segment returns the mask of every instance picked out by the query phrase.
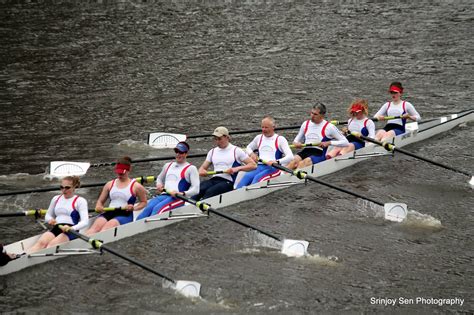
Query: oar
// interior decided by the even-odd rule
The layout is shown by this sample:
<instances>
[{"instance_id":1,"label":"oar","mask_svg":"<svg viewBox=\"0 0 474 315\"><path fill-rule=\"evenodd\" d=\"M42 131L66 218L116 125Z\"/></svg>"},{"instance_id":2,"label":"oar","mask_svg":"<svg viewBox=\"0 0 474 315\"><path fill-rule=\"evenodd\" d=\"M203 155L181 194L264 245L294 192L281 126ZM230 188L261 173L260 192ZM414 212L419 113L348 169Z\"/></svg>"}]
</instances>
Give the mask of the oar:
<instances>
[{"instance_id":1,"label":"oar","mask_svg":"<svg viewBox=\"0 0 474 315\"><path fill-rule=\"evenodd\" d=\"M355 132L351 132L352 135L359 138L372 143L379 145L383 147L388 151L393 151L398 152L432 164L470 177L469 185L474 186L474 176L464 171L435 161L418 155L405 150L401 149L390 143L386 142L382 142L369 137L363 136L362 134Z\"/></svg>"},{"instance_id":2,"label":"oar","mask_svg":"<svg viewBox=\"0 0 474 315\"><path fill-rule=\"evenodd\" d=\"M135 259L120 253L113 249L103 244L103 242L99 240L91 238L76 231L70 228L67 233L74 235L83 240L89 243L94 249L103 250L123 259L170 282L173 284L175 290L181 294L187 297L199 297L200 287L201 286L198 282L190 281L185 281L181 280L177 281L161 273L139 261Z\"/></svg>"},{"instance_id":3,"label":"oar","mask_svg":"<svg viewBox=\"0 0 474 315\"><path fill-rule=\"evenodd\" d=\"M116 164L116 162L101 162L92 164L88 162L61 161L51 161L49 169L50 175L58 177L62 177L70 175L74 175L81 176L86 174L89 168L94 167L112 166ZM167 160L171 160L175 158L175 156L166 156L164 157L154 157L139 159L132 159L132 163L141 163L146 162ZM191 154L186 157L188 158L197 158L206 157L208 154Z\"/></svg>"},{"instance_id":4,"label":"oar","mask_svg":"<svg viewBox=\"0 0 474 315\"><path fill-rule=\"evenodd\" d=\"M177 198L194 205L202 211L210 212L229 220L233 222L256 231L282 243L282 247L281 252L286 255L292 257L298 257L307 255L307 250L309 242L303 240L299 240L283 239L269 232L263 230L250 224L241 221L235 218L217 210L213 208L208 204L201 201L196 201L192 199L182 195L176 194L176 198Z\"/></svg>"},{"instance_id":5,"label":"oar","mask_svg":"<svg viewBox=\"0 0 474 315\"><path fill-rule=\"evenodd\" d=\"M323 181L315 177L308 175L305 171L297 170L293 170L273 162L272 166L275 168L291 174L295 176L300 179L306 179L337 190L354 196L371 202L380 206L384 207L385 213L385 219L396 222L402 222L406 218L407 214L407 205L402 203L385 203L385 204L366 196L360 194L332 184ZM266 162L262 160L261 161L266 164Z\"/></svg>"},{"instance_id":6,"label":"oar","mask_svg":"<svg viewBox=\"0 0 474 315\"><path fill-rule=\"evenodd\" d=\"M347 119L346 121L332 120L329 122L334 125L346 125L347 123ZM401 116L385 116L383 121L395 119L399 119L403 117ZM372 121L376 122L377 121L381 121L377 118L371 118Z\"/></svg>"},{"instance_id":7,"label":"oar","mask_svg":"<svg viewBox=\"0 0 474 315\"><path fill-rule=\"evenodd\" d=\"M28 210L12 213L4 213L0 214L0 218L3 217L15 217L30 216L34 216L35 218L39 218L43 216L47 213L48 209L28 209ZM108 207L103 209L104 212L109 211L124 210L124 208L118 207ZM88 209L88 212L99 212L95 209Z\"/></svg>"},{"instance_id":8,"label":"oar","mask_svg":"<svg viewBox=\"0 0 474 315\"><path fill-rule=\"evenodd\" d=\"M229 173L225 170L221 170L217 171L207 171L206 174L209 175L223 174L227 174Z\"/></svg>"},{"instance_id":9,"label":"oar","mask_svg":"<svg viewBox=\"0 0 474 315\"><path fill-rule=\"evenodd\" d=\"M45 192L58 190L58 186L49 186L51 187L38 188L34 189L24 190L5 192L0 192L0 196L6 196L24 194L39 192ZM155 180L155 176L140 176L142 177L137 177L136 180L142 184L147 183L151 183ZM82 183L80 188L97 187L98 187L102 186L106 184L106 182L101 182L99 183L83 184Z\"/></svg>"},{"instance_id":10,"label":"oar","mask_svg":"<svg viewBox=\"0 0 474 315\"><path fill-rule=\"evenodd\" d=\"M318 145L319 147L320 143L310 143L306 144L301 144L301 147L318 147L319 149ZM295 148L297 147L293 144L292 144L288 146L290 146L290 148Z\"/></svg>"}]
</instances>

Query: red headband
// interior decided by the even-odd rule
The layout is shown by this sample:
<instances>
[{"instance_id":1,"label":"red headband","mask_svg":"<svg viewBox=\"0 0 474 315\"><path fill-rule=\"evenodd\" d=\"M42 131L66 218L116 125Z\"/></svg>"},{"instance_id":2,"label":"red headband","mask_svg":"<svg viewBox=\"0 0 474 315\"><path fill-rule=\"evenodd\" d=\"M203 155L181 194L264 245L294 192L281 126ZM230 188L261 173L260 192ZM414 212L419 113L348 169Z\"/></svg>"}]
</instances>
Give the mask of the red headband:
<instances>
[{"instance_id":1,"label":"red headband","mask_svg":"<svg viewBox=\"0 0 474 315\"><path fill-rule=\"evenodd\" d=\"M130 165L127 164L123 164L119 163L115 165L115 172L118 174L123 174L126 172L124 171L129 171L130 169Z\"/></svg>"},{"instance_id":2,"label":"red headband","mask_svg":"<svg viewBox=\"0 0 474 315\"><path fill-rule=\"evenodd\" d=\"M364 106L360 104L354 104L353 106L352 104L351 111L352 112L356 113L364 110Z\"/></svg>"},{"instance_id":3,"label":"red headband","mask_svg":"<svg viewBox=\"0 0 474 315\"><path fill-rule=\"evenodd\" d=\"M396 92L401 93L403 92L403 88L401 88L397 86L390 86L390 87L389 91L392 92Z\"/></svg>"}]
</instances>

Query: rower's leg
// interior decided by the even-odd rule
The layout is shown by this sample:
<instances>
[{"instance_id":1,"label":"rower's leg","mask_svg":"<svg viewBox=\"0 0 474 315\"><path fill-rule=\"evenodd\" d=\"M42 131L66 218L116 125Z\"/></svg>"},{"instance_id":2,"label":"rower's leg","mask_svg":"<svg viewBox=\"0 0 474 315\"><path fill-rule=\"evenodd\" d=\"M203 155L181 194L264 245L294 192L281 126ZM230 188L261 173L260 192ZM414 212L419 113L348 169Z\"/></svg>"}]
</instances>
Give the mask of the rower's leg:
<instances>
[{"instance_id":1,"label":"rower's leg","mask_svg":"<svg viewBox=\"0 0 474 315\"><path fill-rule=\"evenodd\" d=\"M285 167L292 169L296 169L296 168L298 165L302 160L301 155L300 157L297 153L294 157L294 159Z\"/></svg>"},{"instance_id":2,"label":"rower's leg","mask_svg":"<svg viewBox=\"0 0 474 315\"><path fill-rule=\"evenodd\" d=\"M238 189L242 187L247 186L251 183L256 174L257 174L262 171L262 165L258 165L257 169L254 170L246 173L237 186L236 189Z\"/></svg>"},{"instance_id":3,"label":"rower's leg","mask_svg":"<svg viewBox=\"0 0 474 315\"><path fill-rule=\"evenodd\" d=\"M299 169L303 168L307 166L309 166L313 164L311 158L309 157L307 158L306 158L299 163L297 167Z\"/></svg>"},{"instance_id":4,"label":"rower's leg","mask_svg":"<svg viewBox=\"0 0 474 315\"><path fill-rule=\"evenodd\" d=\"M351 152L355 150L355 147L353 143L349 143L349 145L345 147L341 148L340 152L340 156L341 155Z\"/></svg>"},{"instance_id":5,"label":"rower's leg","mask_svg":"<svg viewBox=\"0 0 474 315\"><path fill-rule=\"evenodd\" d=\"M340 151L344 151L342 150L346 148L337 147L335 147L329 151L326 156L326 158L333 158L339 154L339 153L344 154Z\"/></svg>"},{"instance_id":6,"label":"rower's leg","mask_svg":"<svg viewBox=\"0 0 474 315\"><path fill-rule=\"evenodd\" d=\"M222 194L229 191L233 190L233 183L229 181L222 180L217 182L212 186L208 188L202 198L202 199L206 199L215 196Z\"/></svg>"},{"instance_id":7,"label":"rower's leg","mask_svg":"<svg viewBox=\"0 0 474 315\"><path fill-rule=\"evenodd\" d=\"M388 133L383 129L381 129L377 131L375 138L377 141L381 141L385 136Z\"/></svg>"},{"instance_id":8,"label":"rower's leg","mask_svg":"<svg viewBox=\"0 0 474 315\"><path fill-rule=\"evenodd\" d=\"M389 130L391 131L386 132L384 136L382 137L381 141L389 140L390 139L396 136L396 132L393 130Z\"/></svg>"},{"instance_id":9,"label":"rower's leg","mask_svg":"<svg viewBox=\"0 0 474 315\"><path fill-rule=\"evenodd\" d=\"M46 248L49 242L55 238L55 236L52 232L48 231L49 232L45 232L39 239L32 247L26 250L27 253L32 253L42 249Z\"/></svg>"},{"instance_id":10,"label":"rower's leg","mask_svg":"<svg viewBox=\"0 0 474 315\"><path fill-rule=\"evenodd\" d=\"M117 218L119 217L116 217L106 222L106 224L102 227L101 231L103 231L119 226L120 224L119 220ZM132 217L132 222L133 220L133 215Z\"/></svg>"},{"instance_id":11,"label":"rower's leg","mask_svg":"<svg viewBox=\"0 0 474 315\"><path fill-rule=\"evenodd\" d=\"M107 219L101 216L100 216L98 217L97 217L93 224L85 233L85 235L89 236L95 234L99 232L107 222Z\"/></svg>"},{"instance_id":12,"label":"rower's leg","mask_svg":"<svg viewBox=\"0 0 474 315\"><path fill-rule=\"evenodd\" d=\"M56 237L47 244L47 247L52 247L66 242L69 241L69 238L64 232Z\"/></svg>"}]
</instances>

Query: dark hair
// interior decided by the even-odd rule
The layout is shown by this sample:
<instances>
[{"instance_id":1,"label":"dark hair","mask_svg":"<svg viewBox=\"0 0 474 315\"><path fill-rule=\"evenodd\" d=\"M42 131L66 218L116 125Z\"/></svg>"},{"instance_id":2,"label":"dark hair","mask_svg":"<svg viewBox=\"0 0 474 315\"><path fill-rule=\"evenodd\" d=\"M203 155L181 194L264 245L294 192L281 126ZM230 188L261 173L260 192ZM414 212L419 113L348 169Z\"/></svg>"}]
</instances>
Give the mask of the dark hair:
<instances>
[{"instance_id":1,"label":"dark hair","mask_svg":"<svg viewBox=\"0 0 474 315\"><path fill-rule=\"evenodd\" d=\"M327 108L326 110L326 106L323 103L319 102L317 102L313 107L313 109L319 109L319 113L323 115L326 114Z\"/></svg>"},{"instance_id":2,"label":"dark hair","mask_svg":"<svg viewBox=\"0 0 474 315\"><path fill-rule=\"evenodd\" d=\"M80 186L80 178L77 176L68 176L64 177L60 180L63 181L61 180L66 180L71 181L74 188L79 188Z\"/></svg>"},{"instance_id":3,"label":"dark hair","mask_svg":"<svg viewBox=\"0 0 474 315\"><path fill-rule=\"evenodd\" d=\"M119 164L132 165L132 160L131 158L127 156L124 156L118 159L117 160L116 164Z\"/></svg>"}]
</instances>

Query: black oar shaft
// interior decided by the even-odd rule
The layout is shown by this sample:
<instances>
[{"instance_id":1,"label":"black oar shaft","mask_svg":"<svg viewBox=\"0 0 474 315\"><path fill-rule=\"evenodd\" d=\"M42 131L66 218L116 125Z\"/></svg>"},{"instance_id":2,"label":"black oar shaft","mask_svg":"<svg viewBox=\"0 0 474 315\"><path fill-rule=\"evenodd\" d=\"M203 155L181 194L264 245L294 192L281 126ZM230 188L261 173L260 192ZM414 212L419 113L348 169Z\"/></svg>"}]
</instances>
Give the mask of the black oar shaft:
<instances>
[{"instance_id":1,"label":"black oar shaft","mask_svg":"<svg viewBox=\"0 0 474 315\"><path fill-rule=\"evenodd\" d=\"M472 175L466 172L452 167L435 161L418 155L410 152L403 149L401 149L390 143L382 142L375 139L358 134L352 134L368 142L370 142L379 145L383 147L388 151L395 151L415 158L432 164L452 171L471 177Z\"/></svg>"},{"instance_id":2,"label":"black oar shaft","mask_svg":"<svg viewBox=\"0 0 474 315\"><path fill-rule=\"evenodd\" d=\"M251 133L261 133L262 129L261 128L259 129L254 129L237 131L229 132L230 135L246 134ZM210 133L193 135L186 136L187 139L194 139L199 138L212 137L212 132L208 132ZM285 130L298 129L301 127L299 126L285 126L283 127L279 127L275 128L276 132L278 130Z\"/></svg>"},{"instance_id":3,"label":"black oar shaft","mask_svg":"<svg viewBox=\"0 0 474 315\"><path fill-rule=\"evenodd\" d=\"M384 203L382 203L369 197L360 194L341 187L325 182L315 177L306 174L306 172L296 171L295 171L283 166L276 163L271 164L273 167L294 175L298 177L300 179L307 179L320 184L351 195L371 202L384 207Z\"/></svg>"},{"instance_id":4,"label":"black oar shaft","mask_svg":"<svg viewBox=\"0 0 474 315\"><path fill-rule=\"evenodd\" d=\"M231 221L238 224L259 232L269 237L281 242L283 241L281 238L269 232L263 230L257 227L239 220L233 217L221 212L214 209L209 205L205 203L199 202L196 201L192 199L179 194L176 194L176 198L180 199L184 201L192 204L198 207L199 209L207 211L215 214Z\"/></svg>"},{"instance_id":5,"label":"black oar shaft","mask_svg":"<svg viewBox=\"0 0 474 315\"><path fill-rule=\"evenodd\" d=\"M129 262L142 268L143 269L148 271L156 275L173 283L176 283L176 281L165 275L148 266L141 262L136 260L113 249L105 245L100 241L93 239L82 234L74 230L71 229L67 232L74 235L91 244L95 248L101 249L106 251Z\"/></svg>"}]
</instances>

